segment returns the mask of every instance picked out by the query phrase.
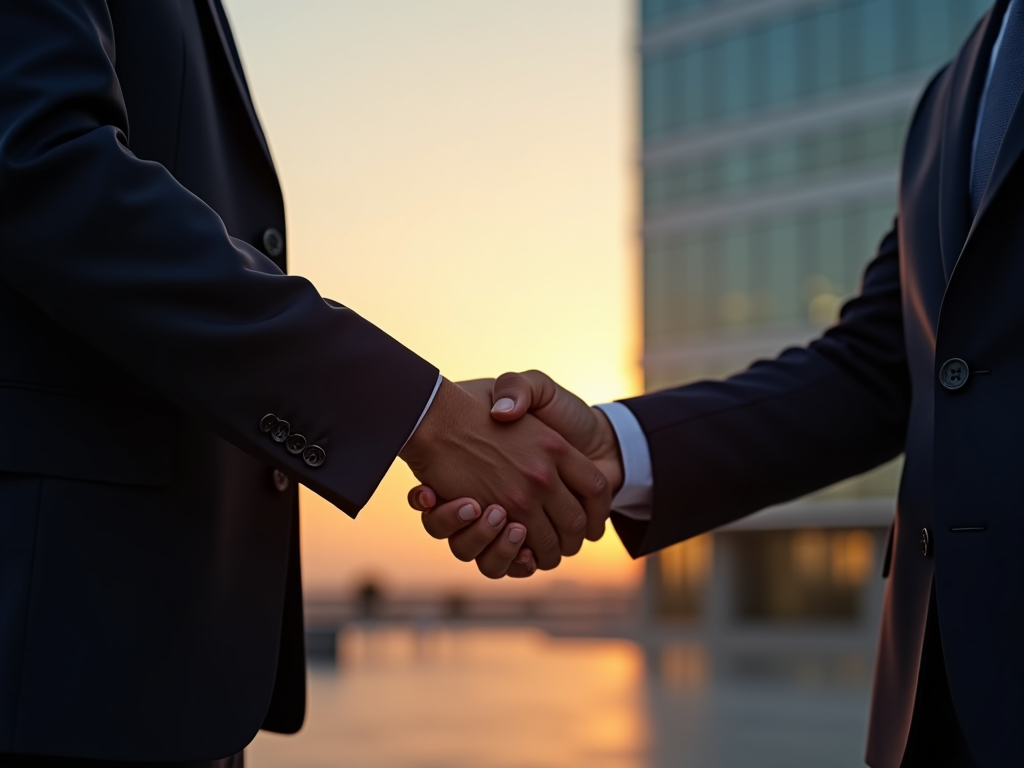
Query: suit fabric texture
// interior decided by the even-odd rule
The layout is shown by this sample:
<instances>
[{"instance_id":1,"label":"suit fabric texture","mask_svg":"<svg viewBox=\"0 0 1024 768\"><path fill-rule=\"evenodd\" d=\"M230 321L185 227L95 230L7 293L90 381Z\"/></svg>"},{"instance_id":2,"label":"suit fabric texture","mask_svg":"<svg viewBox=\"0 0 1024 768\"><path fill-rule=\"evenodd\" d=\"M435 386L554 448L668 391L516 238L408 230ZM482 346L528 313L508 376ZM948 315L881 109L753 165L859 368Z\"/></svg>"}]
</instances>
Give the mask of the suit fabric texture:
<instances>
[{"instance_id":1,"label":"suit fabric texture","mask_svg":"<svg viewBox=\"0 0 1024 768\"><path fill-rule=\"evenodd\" d=\"M365 504L411 432L435 386L437 370L350 310L321 297L307 280L286 275L286 231L281 191L223 10L217 0L31 0L2 0L0 15L0 404L9 421L0 445L0 753L133 761L201 761L239 753L260 728L297 731L304 718L305 688L296 484L301 482L353 516ZM269 413L324 453L311 462L265 432Z\"/></svg>"},{"instance_id":2,"label":"suit fabric texture","mask_svg":"<svg viewBox=\"0 0 1024 768\"><path fill-rule=\"evenodd\" d=\"M638 419L649 442L654 482L652 520L644 523L613 515L618 532L635 557L868 470L904 452L905 464L897 503L876 668L866 760L873 768L898 768L908 741L933 583L946 673L956 715L975 762L983 768L996 768L1020 762L1016 728L1024 718L1024 611L1024 583L1019 574L1019 545L1024 539L1024 487L1019 480L1024 463L1024 414L1019 394L1024 383L1024 305L1019 294L1024 281L1024 222L1019 211L1024 185L1019 159L1024 147L1024 112L1019 103L1011 118L976 218L971 219L968 184L975 120L993 46L1008 0L998 1L951 62L927 86L913 116L903 152L896 221L863 274L860 293L843 307L839 322L806 348L792 349L724 381L702 382L624 401ZM971 369L965 386L952 392L939 381L943 363L958 357ZM924 528L933 542L926 557L920 544Z\"/></svg>"}]
</instances>

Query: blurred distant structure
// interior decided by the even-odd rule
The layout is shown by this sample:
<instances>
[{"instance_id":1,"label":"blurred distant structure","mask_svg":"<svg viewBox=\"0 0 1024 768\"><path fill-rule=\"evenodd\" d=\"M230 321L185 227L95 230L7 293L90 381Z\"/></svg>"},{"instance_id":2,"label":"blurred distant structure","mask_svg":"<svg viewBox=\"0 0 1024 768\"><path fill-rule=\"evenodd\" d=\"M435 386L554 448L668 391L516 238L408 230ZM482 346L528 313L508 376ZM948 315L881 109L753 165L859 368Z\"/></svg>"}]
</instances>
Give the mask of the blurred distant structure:
<instances>
[{"instance_id":1,"label":"blurred distant structure","mask_svg":"<svg viewBox=\"0 0 1024 768\"><path fill-rule=\"evenodd\" d=\"M723 376L793 344L804 344L835 320L841 301L856 291L861 270L894 220L899 158L911 111L926 81L956 51L991 2L987 0L639 0L639 28L643 201L644 371L648 390L701 378ZM654 626L684 626L717 645L770 644L773 630L785 644L800 636L842 647L873 648L883 585L879 576L900 468L899 460L864 476L669 549L648 561L647 604Z\"/></svg>"}]
</instances>

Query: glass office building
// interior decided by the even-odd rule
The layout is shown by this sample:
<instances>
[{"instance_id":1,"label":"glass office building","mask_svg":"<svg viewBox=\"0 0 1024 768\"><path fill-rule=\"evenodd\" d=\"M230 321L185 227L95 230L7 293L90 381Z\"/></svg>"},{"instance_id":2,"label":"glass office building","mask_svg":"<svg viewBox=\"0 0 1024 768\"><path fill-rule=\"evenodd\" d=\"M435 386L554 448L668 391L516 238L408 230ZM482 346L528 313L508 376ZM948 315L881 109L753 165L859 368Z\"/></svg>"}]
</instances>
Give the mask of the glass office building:
<instances>
[{"instance_id":1,"label":"glass office building","mask_svg":"<svg viewBox=\"0 0 1024 768\"><path fill-rule=\"evenodd\" d=\"M861 271L894 220L899 158L911 111L926 82L957 50L992 0L642 0L639 7L643 217L644 367L648 390L700 378L723 376L793 344L804 344L835 320L842 301L856 292ZM745 622L853 622L871 644L882 585L878 573L899 474L899 462L714 534L670 549L651 561L648 592L653 615L741 625Z\"/></svg>"}]
</instances>

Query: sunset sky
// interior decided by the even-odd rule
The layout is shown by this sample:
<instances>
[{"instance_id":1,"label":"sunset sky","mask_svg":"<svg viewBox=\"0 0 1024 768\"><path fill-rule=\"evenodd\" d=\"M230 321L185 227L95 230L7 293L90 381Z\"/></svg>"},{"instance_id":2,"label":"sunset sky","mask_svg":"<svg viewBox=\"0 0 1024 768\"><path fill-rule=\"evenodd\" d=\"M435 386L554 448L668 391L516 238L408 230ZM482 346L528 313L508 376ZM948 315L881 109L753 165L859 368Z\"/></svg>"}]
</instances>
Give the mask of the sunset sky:
<instances>
[{"instance_id":1,"label":"sunset sky","mask_svg":"<svg viewBox=\"0 0 1024 768\"><path fill-rule=\"evenodd\" d=\"M637 393L640 389L639 258L636 211L633 3L626 0L365 0L277 3L266 0L225 0L248 77L282 182L287 208L290 271L310 278L324 294L356 310L457 380L539 367L592 403ZM307 591L346 588L368 577L395 588L523 589L526 584L493 584L451 557L445 544L428 538L403 499L414 478L399 460L356 522L303 490L303 546ZM609 535L552 573L535 576L529 588L547 588L559 579L622 586L634 583L640 573L609 528Z\"/></svg>"}]
</instances>

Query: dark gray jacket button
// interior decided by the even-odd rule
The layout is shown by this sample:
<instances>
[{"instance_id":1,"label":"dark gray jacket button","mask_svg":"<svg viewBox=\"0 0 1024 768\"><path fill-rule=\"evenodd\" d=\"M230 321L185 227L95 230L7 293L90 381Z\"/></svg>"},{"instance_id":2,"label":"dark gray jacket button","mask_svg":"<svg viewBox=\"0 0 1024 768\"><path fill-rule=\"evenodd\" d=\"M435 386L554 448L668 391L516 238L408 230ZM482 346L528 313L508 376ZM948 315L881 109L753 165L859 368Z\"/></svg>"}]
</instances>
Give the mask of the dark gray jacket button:
<instances>
[{"instance_id":1,"label":"dark gray jacket button","mask_svg":"<svg viewBox=\"0 0 1024 768\"><path fill-rule=\"evenodd\" d=\"M285 445L286 448L291 454L296 455L302 454L306 446L307 442L303 435L296 433L288 436Z\"/></svg>"},{"instance_id":2,"label":"dark gray jacket button","mask_svg":"<svg viewBox=\"0 0 1024 768\"><path fill-rule=\"evenodd\" d=\"M276 229L271 227L265 230L262 236L264 251L267 255L273 258L279 257L284 251L284 236Z\"/></svg>"},{"instance_id":3,"label":"dark gray jacket button","mask_svg":"<svg viewBox=\"0 0 1024 768\"><path fill-rule=\"evenodd\" d=\"M966 384L969 377L969 368L964 360L957 358L953 358L946 361L941 367L939 376L942 386L951 391L960 389Z\"/></svg>"},{"instance_id":4,"label":"dark gray jacket button","mask_svg":"<svg viewBox=\"0 0 1024 768\"><path fill-rule=\"evenodd\" d=\"M278 443L283 443L288 437L290 433L290 423L283 420L277 420L270 432L270 435L273 440Z\"/></svg>"},{"instance_id":5,"label":"dark gray jacket button","mask_svg":"<svg viewBox=\"0 0 1024 768\"><path fill-rule=\"evenodd\" d=\"M267 414L260 420L260 430L264 433L270 433L278 421L277 417L273 414Z\"/></svg>"},{"instance_id":6,"label":"dark gray jacket button","mask_svg":"<svg viewBox=\"0 0 1024 768\"><path fill-rule=\"evenodd\" d=\"M272 473L272 478L273 484L277 491L282 492L286 491L290 486L290 481L289 477L280 471L275 469Z\"/></svg>"},{"instance_id":7,"label":"dark gray jacket button","mask_svg":"<svg viewBox=\"0 0 1024 768\"><path fill-rule=\"evenodd\" d=\"M308 466L315 468L321 466L324 462L326 457L326 453L320 446L314 445L309 445L304 451L302 455L305 462Z\"/></svg>"},{"instance_id":8,"label":"dark gray jacket button","mask_svg":"<svg viewBox=\"0 0 1024 768\"><path fill-rule=\"evenodd\" d=\"M922 554L925 557L929 557L931 553L931 537L929 529L926 527L922 528L920 541Z\"/></svg>"}]
</instances>

